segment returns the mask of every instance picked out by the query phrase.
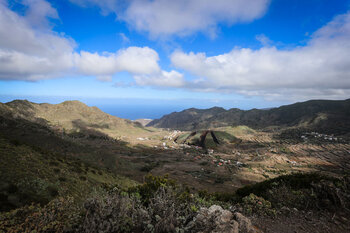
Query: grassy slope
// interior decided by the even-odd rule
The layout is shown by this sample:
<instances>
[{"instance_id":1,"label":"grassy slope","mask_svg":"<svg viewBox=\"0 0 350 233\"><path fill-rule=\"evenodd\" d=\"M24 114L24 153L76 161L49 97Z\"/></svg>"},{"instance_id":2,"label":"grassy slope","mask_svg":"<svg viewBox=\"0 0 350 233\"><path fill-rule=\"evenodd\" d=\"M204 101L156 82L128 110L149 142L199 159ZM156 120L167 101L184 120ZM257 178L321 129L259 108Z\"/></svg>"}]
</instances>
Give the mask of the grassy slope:
<instances>
[{"instance_id":1,"label":"grassy slope","mask_svg":"<svg viewBox=\"0 0 350 233\"><path fill-rule=\"evenodd\" d=\"M34 202L44 204L57 196L72 196L79 199L84 197L92 191L106 185L116 184L122 187L130 186L137 183L124 177L117 176L105 170L73 158L38 149L21 143L15 140L11 140L0 137L0 174L1 178L0 183L1 210L6 210L10 209Z\"/></svg>"},{"instance_id":2,"label":"grassy slope","mask_svg":"<svg viewBox=\"0 0 350 233\"><path fill-rule=\"evenodd\" d=\"M137 134L141 134L147 132L140 124L113 116L103 112L96 107L90 107L78 101L68 101L58 104L38 104L29 102L29 101L16 100L2 105L15 116L23 118L32 121L38 122L38 119L52 127L59 130L64 130L69 133L74 132L79 132L83 131L89 133L104 135L115 138L125 136L129 136Z\"/></svg>"},{"instance_id":3,"label":"grassy slope","mask_svg":"<svg viewBox=\"0 0 350 233\"><path fill-rule=\"evenodd\" d=\"M104 113L96 108L91 108L79 102L66 102L59 105L35 104L25 101L15 101L8 104L0 104L0 173L1 178L0 185L0 192L1 210L6 210L21 206L32 202L44 204L58 196L72 196L78 199L82 198L93 190L105 185L116 184L123 187L136 184L135 182L123 177L117 176L106 170L107 165L115 165L116 157L103 154L96 150L96 145L90 145L81 140L74 139L62 133L57 127L63 127L66 131L80 129L96 121L92 127L94 130L82 132L84 135L102 133L98 131L104 119L109 129L116 128L130 132L130 129L144 130L125 120L114 117ZM80 123L85 125L77 127L71 124L75 119L81 119ZM105 141L97 139L97 141L91 140L92 143L101 143ZM57 128L53 127L56 118ZM119 146L124 148L124 144Z\"/></svg>"}]
</instances>

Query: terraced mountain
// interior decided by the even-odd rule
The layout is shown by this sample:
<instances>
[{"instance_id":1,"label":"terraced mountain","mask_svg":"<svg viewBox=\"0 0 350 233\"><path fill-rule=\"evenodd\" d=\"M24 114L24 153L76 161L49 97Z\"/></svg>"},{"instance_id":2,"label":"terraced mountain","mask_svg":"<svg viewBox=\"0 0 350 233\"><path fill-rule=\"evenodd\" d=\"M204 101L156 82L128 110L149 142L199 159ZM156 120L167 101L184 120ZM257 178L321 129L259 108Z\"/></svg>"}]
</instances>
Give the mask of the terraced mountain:
<instances>
[{"instance_id":1,"label":"terraced mountain","mask_svg":"<svg viewBox=\"0 0 350 233\"><path fill-rule=\"evenodd\" d=\"M180 112L176 112L166 115L159 119L154 120L147 125L160 128L166 128L193 131L193 130L214 128L228 126L246 125L252 128L256 129L274 126L283 127L288 127L295 126L309 128L317 128L317 130L328 131L338 134L345 134L350 132L350 99L337 101L329 100L313 100L279 107L265 110L254 109L245 111L235 108L227 110L216 107L208 109L199 109L191 108Z\"/></svg>"},{"instance_id":2,"label":"terraced mountain","mask_svg":"<svg viewBox=\"0 0 350 233\"><path fill-rule=\"evenodd\" d=\"M183 144L193 145L208 149L212 149L216 148L220 145L226 144L233 143L239 140L234 136L224 131L220 131L204 130L205 131L200 131L188 132L181 134L174 140L176 143Z\"/></svg>"}]
</instances>

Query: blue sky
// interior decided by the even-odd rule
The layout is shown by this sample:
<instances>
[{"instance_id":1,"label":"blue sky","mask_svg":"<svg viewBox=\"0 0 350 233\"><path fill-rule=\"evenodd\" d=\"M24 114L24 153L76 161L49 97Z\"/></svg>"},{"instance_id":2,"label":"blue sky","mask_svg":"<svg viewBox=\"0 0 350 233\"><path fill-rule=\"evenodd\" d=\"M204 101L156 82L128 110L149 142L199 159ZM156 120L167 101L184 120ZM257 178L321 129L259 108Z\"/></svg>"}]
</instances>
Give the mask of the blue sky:
<instances>
[{"instance_id":1,"label":"blue sky","mask_svg":"<svg viewBox=\"0 0 350 233\"><path fill-rule=\"evenodd\" d=\"M77 99L112 111L113 103L138 105L143 106L151 104L165 107L153 115L151 111L143 117L152 117L193 106L202 108L221 106L226 108L237 107L244 109L271 107L311 99L345 99L350 97L350 0L211 0L129 0L0 0L0 101L4 102L22 97L37 102L57 102L68 99ZM119 111L115 113L127 118L136 117L123 114ZM143 110L135 115L142 117Z\"/></svg>"}]
</instances>

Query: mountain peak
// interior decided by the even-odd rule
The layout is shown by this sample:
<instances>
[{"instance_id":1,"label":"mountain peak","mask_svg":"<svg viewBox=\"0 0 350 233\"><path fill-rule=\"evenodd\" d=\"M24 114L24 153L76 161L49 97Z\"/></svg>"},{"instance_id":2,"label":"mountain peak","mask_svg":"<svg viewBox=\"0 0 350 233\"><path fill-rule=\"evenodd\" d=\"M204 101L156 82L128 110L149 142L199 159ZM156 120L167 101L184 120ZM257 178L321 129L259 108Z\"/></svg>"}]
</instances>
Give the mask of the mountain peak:
<instances>
[{"instance_id":1,"label":"mountain peak","mask_svg":"<svg viewBox=\"0 0 350 233\"><path fill-rule=\"evenodd\" d=\"M89 107L87 105L82 102L78 100L67 100L69 101L65 101L59 104L64 105L83 106Z\"/></svg>"}]
</instances>

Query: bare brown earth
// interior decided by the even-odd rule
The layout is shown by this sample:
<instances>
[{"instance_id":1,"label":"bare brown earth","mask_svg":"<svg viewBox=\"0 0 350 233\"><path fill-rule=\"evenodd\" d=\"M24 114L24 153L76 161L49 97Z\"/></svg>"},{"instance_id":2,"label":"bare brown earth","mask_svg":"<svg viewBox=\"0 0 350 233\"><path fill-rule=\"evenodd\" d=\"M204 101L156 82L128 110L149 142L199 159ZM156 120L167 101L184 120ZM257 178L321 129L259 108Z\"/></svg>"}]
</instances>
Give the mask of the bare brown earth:
<instances>
[{"instance_id":1,"label":"bare brown earth","mask_svg":"<svg viewBox=\"0 0 350 233\"><path fill-rule=\"evenodd\" d=\"M324 140L324 137L309 137L309 140L300 140L300 134L293 140L278 137L282 130L272 128L268 131L254 130L245 126L213 128L204 131L207 138L206 142L211 142L213 151L204 149L194 145L180 144L187 141L176 139L195 137L203 133L198 132L157 129L150 127L143 127L137 123L111 116L94 107L89 107L77 101L68 101L57 105L37 104L26 101L15 101L5 104L0 104L3 123L0 127L3 135L10 139L15 139L35 146L67 155L77 157L89 162L106 167L117 173L139 181L148 173L159 175L169 174L171 178L175 179L196 189L206 189L210 191L220 191L231 192L244 185L254 183L282 175L298 172L309 172L318 171L335 176L349 174L350 168L350 147L349 140L345 138L341 140ZM43 133L42 127L47 128L47 133ZM219 140L225 138L224 142Z\"/></svg>"},{"instance_id":2,"label":"bare brown earth","mask_svg":"<svg viewBox=\"0 0 350 233\"><path fill-rule=\"evenodd\" d=\"M251 219L253 224L262 232L267 233L277 233L281 232L286 233L296 233L294 232L303 233L315 232L322 233L339 233L350 232L350 222L347 215L336 214L323 212L323 213L306 212L297 210L293 211L286 215L280 215L276 218L271 218L257 217Z\"/></svg>"},{"instance_id":3,"label":"bare brown earth","mask_svg":"<svg viewBox=\"0 0 350 233\"><path fill-rule=\"evenodd\" d=\"M321 140L313 143L305 142L291 143L273 138L276 133L272 133L255 131L249 134L235 134L241 141L230 144L220 145L211 153L199 147L175 143L174 138L183 132L168 131L163 138L151 140L132 140L133 143L129 144L130 151L121 151L120 147L111 142L106 142L103 146L99 146L100 153L115 157L117 173L142 181L145 174L150 173L157 175L169 174L170 177L197 190L205 189L212 192L218 191L231 192L244 185L259 182L269 178L273 178L284 174L313 172L317 171L334 176L348 174L350 170L350 144L346 142L326 142Z\"/></svg>"}]
</instances>

